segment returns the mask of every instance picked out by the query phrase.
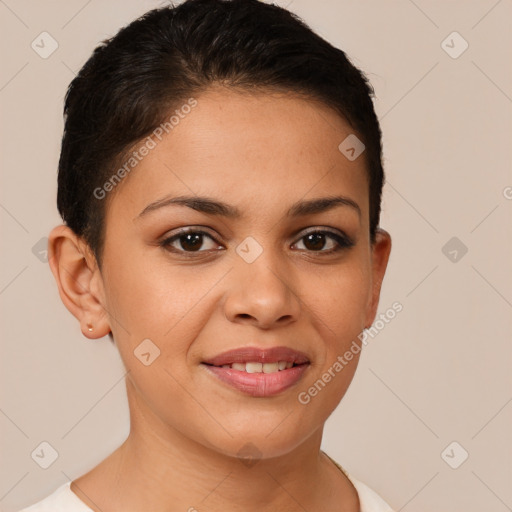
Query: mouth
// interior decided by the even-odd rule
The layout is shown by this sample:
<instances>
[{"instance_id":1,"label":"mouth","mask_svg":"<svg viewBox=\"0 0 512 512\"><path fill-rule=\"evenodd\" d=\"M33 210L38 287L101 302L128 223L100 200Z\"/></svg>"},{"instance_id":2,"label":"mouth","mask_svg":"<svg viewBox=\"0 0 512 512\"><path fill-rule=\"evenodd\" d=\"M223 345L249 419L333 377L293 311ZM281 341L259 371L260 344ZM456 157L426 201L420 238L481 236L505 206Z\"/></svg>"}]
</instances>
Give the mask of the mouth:
<instances>
[{"instance_id":1,"label":"mouth","mask_svg":"<svg viewBox=\"0 0 512 512\"><path fill-rule=\"evenodd\" d=\"M254 397L269 397L281 393L296 384L302 378L304 373L310 365L310 360L304 353L285 347L275 347L267 349L261 349L254 347L245 347L229 351L202 362L201 366L207 369L209 374L232 388Z\"/></svg>"},{"instance_id":2,"label":"mouth","mask_svg":"<svg viewBox=\"0 0 512 512\"><path fill-rule=\"evenodd\" d=\"M302 363L298 363L283 361L260 363L262 362L253 361L249 362L235 362L230 364L216 365L206 363L202 363L209 366L213 366L217 368L227 368L248 373L263 373L268 374L283 371L298 366L309 364L309 362Z\"/></svg>"},{"instance_id":3,"label":"mouth","mask_svg":"<svg viewBox=\"0 0 512 512\"><path fill-rule=\"evenodd\" d=\"M308 356L303 352L283 346L264 348L245 346L239 348L230 350L203 361L204 364L220 367L227 365L242 364L249 365L249 373L262 372L265 365L273 365L266 368L273 371L284 370L287 366L283 367L283 363L286 365L298 365L310 362ZM262 364L261 369L256 365ZM278 369L274 369L276 364ZM256 372L251 370L256 368Z\"/></svg>"}]
</instances>

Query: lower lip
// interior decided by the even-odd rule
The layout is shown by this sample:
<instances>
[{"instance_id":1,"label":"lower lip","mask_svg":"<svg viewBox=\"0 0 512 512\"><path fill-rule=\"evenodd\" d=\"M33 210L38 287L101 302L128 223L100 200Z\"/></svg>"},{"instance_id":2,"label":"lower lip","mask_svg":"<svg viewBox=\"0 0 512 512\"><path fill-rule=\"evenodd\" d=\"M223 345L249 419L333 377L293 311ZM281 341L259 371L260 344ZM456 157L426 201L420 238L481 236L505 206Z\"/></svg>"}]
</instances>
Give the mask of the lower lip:
<instances>
[{"instance_id":1,"label":"lower lip","mask_svg":"<svg viewBox=\"0 0 512 512\"><path fill-rule=\"evenodd\" d=\"M247 394L254 397L268 397L273 396L287 389L297 383L301 378L309 365L308 363L295 366L291 368L271 373L249 373L229 368L225 368L209 365L203 363L201 364L222 381Z\"/></svg>"}]
</instances>

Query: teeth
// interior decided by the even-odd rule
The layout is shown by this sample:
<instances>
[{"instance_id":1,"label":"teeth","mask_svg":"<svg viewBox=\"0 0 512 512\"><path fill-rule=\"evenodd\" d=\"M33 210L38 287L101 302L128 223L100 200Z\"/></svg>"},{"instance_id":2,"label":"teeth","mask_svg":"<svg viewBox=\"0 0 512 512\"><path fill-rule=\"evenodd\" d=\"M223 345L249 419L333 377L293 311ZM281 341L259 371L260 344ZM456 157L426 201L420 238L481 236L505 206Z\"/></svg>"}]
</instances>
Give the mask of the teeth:
<instances>
[{"instance_id":1,"label":"teeth","mask_svg":"<svg viewBox=\"0 0 512 512\"><path fill-rule=\"evenodd\" d=\"M252 362L247 362L246 365L245 371L248 373L261 373L262 371L263 365L262 363Z\"/></svg>"},{"instance_id":2,"label":"teeth","mask_svg":"<svg viewBox=\"0 0 512 512\"><path fill-rule=\"evenodd\" d=\"M263 369L263 373L273 373L278 371L278 362L274 362L276 363L264 363L262 369Z\"/></svg>"},{"instance_id":3,"label":"teeth","mask_svg":"<svg viewBox=\"0 0 512 512\"><path fill-rule=\"evenodd\" d=\"M291 368L293 366L293 362L279 361L278 362L266 363L253 362L241 363L224 364L221 368L229 368L234 369L240 371L244 371L248 373L273 373L287 369Z\"/></svg>"}]
</instances>

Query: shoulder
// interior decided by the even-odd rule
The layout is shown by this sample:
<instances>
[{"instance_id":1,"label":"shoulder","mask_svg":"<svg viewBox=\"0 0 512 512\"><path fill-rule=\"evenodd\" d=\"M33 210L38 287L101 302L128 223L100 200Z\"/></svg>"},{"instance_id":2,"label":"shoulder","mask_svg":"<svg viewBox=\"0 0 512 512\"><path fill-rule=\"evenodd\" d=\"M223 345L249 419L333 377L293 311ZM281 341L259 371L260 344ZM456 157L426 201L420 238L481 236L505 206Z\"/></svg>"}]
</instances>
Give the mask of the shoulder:
<instances>
[{"instance_id":1,"label":"shoulder","mask_svg":"<svg viewBox=\"0 0 512 512\"><path fill-rule=\"evenodd\" d=\"M42 500L19 511L20 512L92 512L92 510L81 501L76 494L71 491L70 487L71 481L69 481L60 486L51 494Z\"/></svg>"},{"instance_id":2,"label":"shoulder","mask_svg":"<svg viewBox=\"0 0 512 512\"><path fill-rule=\"evenodd\" d=\"M20 512L92 512L92 510L81 501L70 489L70 482L66 482L60 486L51 494L42 500L19 511ZM343 469L343 471L354 486L358 494L361 508L361 512L394 512L388 504L374 491L365 484L356 479Z\"/></svg>"},{"instance_id":3,"label":"shoulder","mask_svg":"<svg viewBox=\"0 0 512 512\"><path fill-rule=\"evenodd\" d=\"M345 473L354 486L355 487L359 497L361 512L394 512L390 506L374 491L364 483L356 479L348 473Z\"/></svg>"},{"instance_id":4,"label":"shoulder","mask_svg":"<svg viewBox=\"0 0 512 512\"><path fill-rule=\"evenodd\" d=\"M350 481L356 490L359 498L360 506L360 512L394 512L390 506L374 491L365 484L355 478L351 475L335 460L322 450L322 451L334 464Z\"/></svg>"}]
</instances>

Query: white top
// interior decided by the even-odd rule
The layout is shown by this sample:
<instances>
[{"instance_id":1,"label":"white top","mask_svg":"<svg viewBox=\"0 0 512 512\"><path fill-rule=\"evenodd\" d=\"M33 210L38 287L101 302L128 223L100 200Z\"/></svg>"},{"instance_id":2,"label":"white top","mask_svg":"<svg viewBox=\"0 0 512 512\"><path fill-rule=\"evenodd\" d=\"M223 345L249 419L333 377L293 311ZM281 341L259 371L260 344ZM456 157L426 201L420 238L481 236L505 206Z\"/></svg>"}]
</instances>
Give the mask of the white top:
<instances>
[{"instance_id":1,"label":"white top","mask_svg":"<svg viewBox=\"0 0 512 512\"><path fill-rule=\"evenodd\" d=\"M18 512L93 512L84 502L82 502L78 497L70 488L71 480L59 486L51 495L40 501ZM354 478L344 471L356 489L358 494L361 507L361 512L393 512L389 505L377 494L367 486Z\"/></svg>"}]
</instances>

